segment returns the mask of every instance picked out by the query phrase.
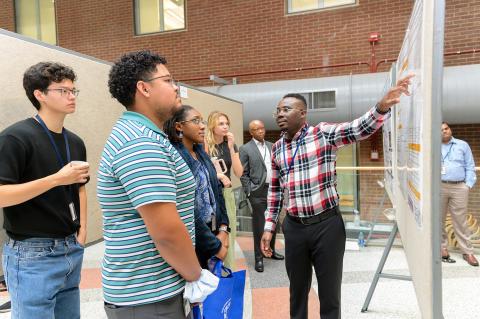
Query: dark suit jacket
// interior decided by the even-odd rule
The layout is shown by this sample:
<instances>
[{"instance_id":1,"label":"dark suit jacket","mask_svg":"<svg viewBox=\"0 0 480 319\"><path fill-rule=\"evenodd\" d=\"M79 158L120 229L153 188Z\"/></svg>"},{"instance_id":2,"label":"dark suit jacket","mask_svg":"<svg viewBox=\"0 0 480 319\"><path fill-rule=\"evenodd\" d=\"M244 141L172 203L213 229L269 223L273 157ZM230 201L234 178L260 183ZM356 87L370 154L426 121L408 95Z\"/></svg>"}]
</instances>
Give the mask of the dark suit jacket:
<instances>
[{"instance_id":1,"label":"dark suit jacket","mask_svg":"<svg viewBox=\"0 0 480 319\"><path fill-rule=\"evenodd\" d=\"M244 169L243 174L240 179L244 191L247 196L249 196L251 192L256 190L261 187L265 183L270 183L270 181L266 181L267 171L263 158L263 154L261 154L254 140L253 139L245 144L241 146L239 151L240 155L240 159ZM267 147L269 151L265 156L271 156L272 142L265 141Z\"/></svg>"}]
</instances>

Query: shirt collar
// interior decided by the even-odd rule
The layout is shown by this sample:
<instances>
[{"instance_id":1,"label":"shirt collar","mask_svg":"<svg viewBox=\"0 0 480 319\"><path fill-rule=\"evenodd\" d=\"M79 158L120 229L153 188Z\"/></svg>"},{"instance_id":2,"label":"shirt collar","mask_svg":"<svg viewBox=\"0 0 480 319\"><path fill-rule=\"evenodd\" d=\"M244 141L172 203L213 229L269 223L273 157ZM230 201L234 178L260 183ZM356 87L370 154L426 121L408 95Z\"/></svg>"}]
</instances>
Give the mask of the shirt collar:
<instances>
[{"instance_id":1,"label":"shirt collar","mask_svg":"<svg viewBox=\"0 0 480 319\"><path fill-rule=\"evenodd\" d=\"M122 114L121 119L134 121L138 122L156 132L166 137L166 134L157 126L149 119L147 117L140 113L132 111L126 111Z\"/></svg>"},{"instance_id":2,"label":"shirt collar","mask_svg":"<svg viewBox=\"0 0 480 319\"><path fill-rule=\"evenodd\" d=\"M287 131L284 131L281 135L281 137L285 140L291 141L296 140L303 134L305 134L306 133L302 133L307 131L309 127L309 125L306 121L304 124L297 132L294 136L292 140L288 140L286 137L286 135Z\"/></svg>"},{"instance_id":3,"label":"shirt collar","mask_svg":"<svg viewBox=\"0 0 480 319\"><path fill-rule=\"evenodd\" d=\"M452 136L452 137L448 143L446 145L452 144L456 144L457 143L455 138Z\"/></svg>"},{"instance_id":4,"label":"shirt collar","mask_svg":"<svg viewBox=\"0 0 480 319\"><path fill-rule=\"evenodd\" d=\"M265 144L265 140L263 143L259 141L254 138L252 138L256 144L262 146L262 148Z\"/></svg>"}]
</instances>

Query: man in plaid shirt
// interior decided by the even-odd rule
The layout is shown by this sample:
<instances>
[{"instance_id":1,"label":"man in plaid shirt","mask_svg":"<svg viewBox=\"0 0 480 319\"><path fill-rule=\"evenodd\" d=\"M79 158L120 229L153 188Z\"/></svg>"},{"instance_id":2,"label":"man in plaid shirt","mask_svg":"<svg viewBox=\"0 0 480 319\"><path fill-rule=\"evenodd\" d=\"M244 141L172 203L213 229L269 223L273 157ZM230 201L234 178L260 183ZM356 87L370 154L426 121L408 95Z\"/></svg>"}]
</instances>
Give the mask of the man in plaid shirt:
<instances>
[{"instance_id":1,"label":"man in plaid shirt","mask_svg":"<svg viewBox=\"0 0 480 319\"><path fill-rule=\"evenodd\" d=\"M379 103L359 118L349 123L333 124L322 122L315 126L310 126L306 121L306 100L301 94L286 94L278 105L274 115L278 125L284 133L281 139L274 144L272 150L272 175L268 195L268 203L264 233L262 237L261 248L265 256L270 257L272 253L270 243L282 206L287 210L287 216L283 224L286 269L290 282L290 318L308 318L308 294L311 287L312 263L317 277L320 306L320 315L322 319L341 318L340 301L343 259L346 237L344 224L338 208L339 198L336 188L336 153L339 148L367 138L380 128L389 115L390 108L399 102L402 94L409 95L408 88L412 74L398 81L396 86L389 90Z\"/></svg>"}]
</instances>

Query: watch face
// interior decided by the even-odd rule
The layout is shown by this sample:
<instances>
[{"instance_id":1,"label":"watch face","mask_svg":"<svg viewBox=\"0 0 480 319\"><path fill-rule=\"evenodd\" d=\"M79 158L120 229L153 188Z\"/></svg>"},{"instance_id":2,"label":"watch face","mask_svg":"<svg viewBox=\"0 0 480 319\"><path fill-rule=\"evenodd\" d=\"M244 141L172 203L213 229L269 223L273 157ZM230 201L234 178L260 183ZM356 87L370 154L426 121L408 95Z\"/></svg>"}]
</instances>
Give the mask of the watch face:
<instances>
[{"instance_id":1,"label":"watch face","mask_svg":"<svg viewBox=\"0 0 480 319\"><path fill-rule=\"evenodd\" d=\"M218 229L221 231L228 232L229 233L230 232L230 228L227 226L222 226Z\"/></svg>"}]
</instances>

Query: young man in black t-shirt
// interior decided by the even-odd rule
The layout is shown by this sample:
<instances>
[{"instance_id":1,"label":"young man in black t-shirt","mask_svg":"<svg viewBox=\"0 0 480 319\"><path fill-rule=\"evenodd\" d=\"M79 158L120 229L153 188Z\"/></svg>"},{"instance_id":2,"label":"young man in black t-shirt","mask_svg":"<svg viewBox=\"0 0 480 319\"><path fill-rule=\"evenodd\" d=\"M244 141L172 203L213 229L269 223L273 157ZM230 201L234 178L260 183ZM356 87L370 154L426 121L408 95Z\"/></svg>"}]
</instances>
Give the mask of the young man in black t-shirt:
<instances>
[{"instance_id":1,"label":"young man in black t-shirt","mask_svg":"<svg viewBox=\"0 0 480 319\"><path fill-rule=\"evenodd\" d=\"M23 84L27 96L39 113L33 117L16 123L0 132L0 206L4 211L4 227L9 238L4 246L3 255L3 265L6 281L12 304L12 318L80 318L79 284L84 245L86 237L86 196L85 185L89 177L89 168L86 162L86 151L84 143L78 136L63 128L65 116L75 111L78 90L73 86L76 76L72 69L58 63L42 62L31 67L24 73Z\"/></svg>"}]
</instances>

